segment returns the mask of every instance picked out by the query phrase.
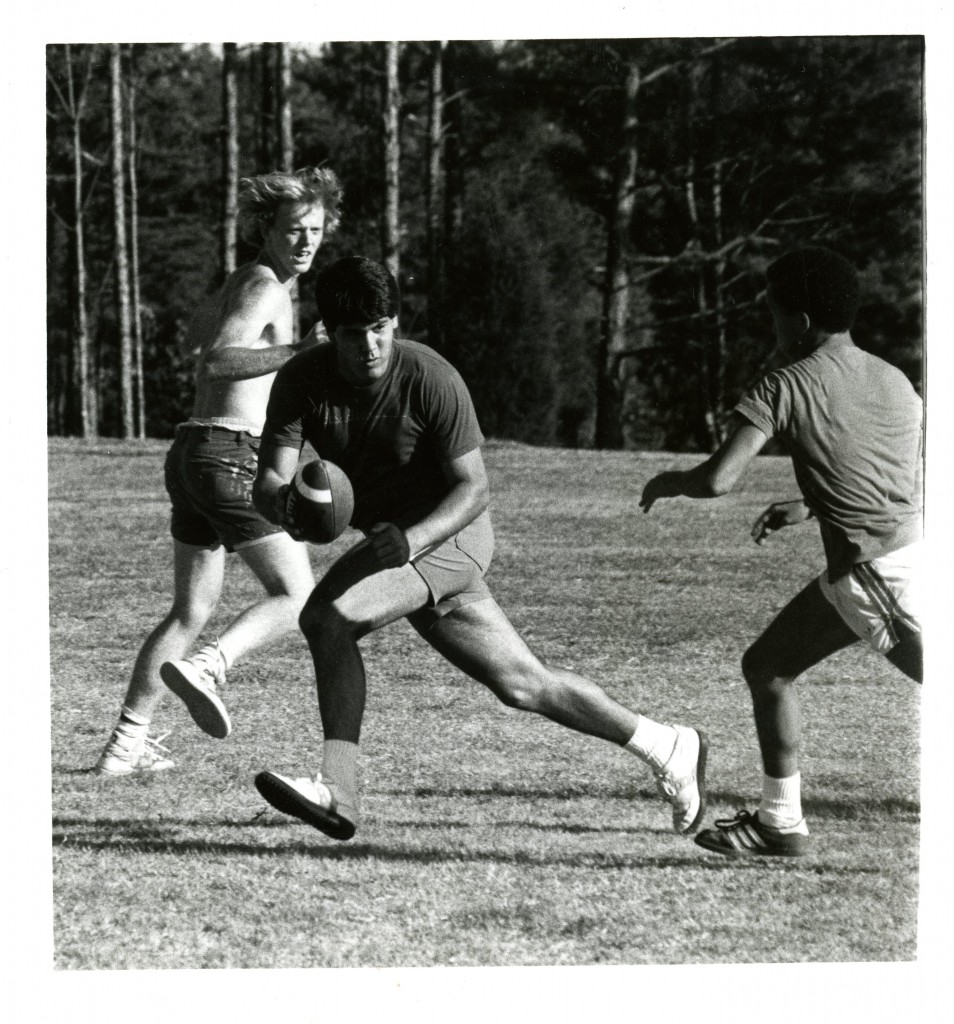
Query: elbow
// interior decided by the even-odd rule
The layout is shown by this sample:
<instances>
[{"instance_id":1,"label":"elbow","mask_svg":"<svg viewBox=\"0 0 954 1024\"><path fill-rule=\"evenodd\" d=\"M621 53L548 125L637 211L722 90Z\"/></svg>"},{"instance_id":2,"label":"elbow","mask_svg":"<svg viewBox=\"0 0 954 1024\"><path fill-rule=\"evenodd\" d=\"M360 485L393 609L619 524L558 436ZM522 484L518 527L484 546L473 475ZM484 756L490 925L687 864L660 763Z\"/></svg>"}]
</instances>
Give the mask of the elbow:
<instances>
[{"instance_id":1,"label":"elbow","mask_svg":"<svg viewBox=\"0 0 954 1024\"><path fill-rule=\"evenodd\" d=\"M204 381L210 383L214 383L229 379L224 367L220 361L211 359L204 362L201 366L199 372L199 377Z\"/></svg>"},{"instance_id":2,"label":"elbow","mask_svg":"<svg viewBox=\"0 0 954 1024\"><path fill-rule=\"evenodd\" d=\"M720 477L712 477L707 482L707 492L706 497L720 497L727 494L731 491L735 481Z\"/></svg>"},{"instance_id":3,"label":"elbow","mask_svg":"<svg viewBox=\"0 0 954 1024\"><path fill-rule=\"evenodd\" d=\"M708 498L721 497L729 493L733 488L737 479L735 474L724 472L714 468L700 477L699 486L701 496Z\"/></svg>"}]
</instances>

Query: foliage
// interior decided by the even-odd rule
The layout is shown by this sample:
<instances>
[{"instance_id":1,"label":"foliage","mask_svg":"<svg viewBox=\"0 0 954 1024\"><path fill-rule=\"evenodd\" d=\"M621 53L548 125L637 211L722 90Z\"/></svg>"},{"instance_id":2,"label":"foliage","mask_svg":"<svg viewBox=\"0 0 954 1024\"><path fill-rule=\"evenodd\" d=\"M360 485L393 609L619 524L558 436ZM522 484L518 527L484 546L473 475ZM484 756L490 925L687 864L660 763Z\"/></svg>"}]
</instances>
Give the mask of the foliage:
<instances>
[{"instance_id":1,"label":"foliage","mask_svg":"<svg viewBox=\"0 0 954 1024\"><path fill-rule=\"evenodd\" d=\"M447 129L459 166L451 191L461 216L447 219L445 349L464 369L488 432L504 437L584 447L592 442L599 312L613 161L619 149L620 86L629 63L640 67L637 194L628 243L632 291L624 374L629 380L625 414L630 445L708 449L739 394L764 370L771 345L766 315L756 306L766 262L790 246L816 240L845 252L859 268L866 289L855 340L897 365L922 386L922 40L916 37L752 38L734 40L666 39L452 42L446 53ZM140 256L146 335L148 433L164 437L191 406L190 372L176 356L176 340L193 306L219 279L221 57L210 46L135 45L139 148ZM333 166L344 181L346 196L341 231L326 243L319 264L349 252L380 253L383 178L381 132L382 43L342 42L293 55L295 163ZM74 80L80 85L87 60L91 71L83 131L90 313L94 368L102 399L102 431L115 433L116 340L108 182L109 135L105 46L73 46ZM70 284L72 166L68 122L51 87L48 99L48 328L50 432L72 433ZM425 217L428 45L409 41L401 45L401 182L403 329L427 341L428 268ZM266 64L261 45L247 44L238 51L241 174L268 170ZM49 76L64 87L64 46L48 47ZM307 327L314 315L310 276L301 283L301 315Z\"/></svg>"}]
</instances>

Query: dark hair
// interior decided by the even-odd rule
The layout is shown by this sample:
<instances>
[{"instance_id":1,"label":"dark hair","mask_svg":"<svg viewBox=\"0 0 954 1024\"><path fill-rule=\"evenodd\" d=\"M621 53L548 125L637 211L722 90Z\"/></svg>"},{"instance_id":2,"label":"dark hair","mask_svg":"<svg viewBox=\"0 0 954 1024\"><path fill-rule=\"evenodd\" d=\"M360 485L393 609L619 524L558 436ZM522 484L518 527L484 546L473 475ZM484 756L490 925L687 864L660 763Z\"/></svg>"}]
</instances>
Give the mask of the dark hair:
<instances>
[{"instance_id":1,"label":"dark hair","mask_svg":"<svg viewBox=\"0 0 954 1024\"><path fill-rule=\"evenodd\" d=\"M315 293L319 314L329 335L341 324L370 324L384 317L392 318L398 315L400 304L400 292L396 281L386 267L365 257L353 256L340 259L322 271L316 280Z\"/></svg>"},{"instance_id":2,"label":"dark hair","mask_svg":"<svg viewBox=\"0 0 954 1024\"><path fill-rule=\"evenodd\" d=\"M831 250L821 247L810 246L793 250L773 262L768 268L766 276L774 300L789 313L806 313L812 325L833 333L850 330L854 322L859 303L859 286L856 271L848 260Z\"/></svg>"}]
</instances>

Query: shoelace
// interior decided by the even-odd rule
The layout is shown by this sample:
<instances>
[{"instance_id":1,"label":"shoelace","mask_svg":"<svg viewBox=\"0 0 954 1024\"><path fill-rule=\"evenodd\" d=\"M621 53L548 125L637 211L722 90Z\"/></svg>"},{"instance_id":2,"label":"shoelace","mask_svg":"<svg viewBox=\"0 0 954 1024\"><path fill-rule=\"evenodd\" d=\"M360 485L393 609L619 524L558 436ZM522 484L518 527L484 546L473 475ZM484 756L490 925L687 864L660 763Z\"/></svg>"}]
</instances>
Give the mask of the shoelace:
<instances>
[{"instance_id":1,"label":"shoelace","mask_svg":"<svg viewBox=\"0 0 954 1024\"><path fill-rule=\"evenodd\" d=\"M210 676L213 688L223 685L225 672L217 639L214 643L200 649L191 659L200 669L204 673Z\"/></svg>"},{"instance_id":2,"label":"shoelace","mask_svg":"<svg viewBox=\"0 0 954 1024\"><path fill-rule=\"evenodd\" d=\"M152 752L160 752L168 754L172 752L167 747L163 745L163 741L171 734L171 729L156 737L146 736L144 742L145 746L150 747Z\"/></svg>"},{"instance_id":3,"label":"shoelace","mask_svg":"<svg viewBox=\"0 0 954 1024\"><path fill-rule=\"evenodd\" d=\"M733 818L717 819L714 822L715 827L722 831L727 831L740 825L751 822L754 816L752 813L745 809L739 809Z\"/></svg>"}]
</instances>

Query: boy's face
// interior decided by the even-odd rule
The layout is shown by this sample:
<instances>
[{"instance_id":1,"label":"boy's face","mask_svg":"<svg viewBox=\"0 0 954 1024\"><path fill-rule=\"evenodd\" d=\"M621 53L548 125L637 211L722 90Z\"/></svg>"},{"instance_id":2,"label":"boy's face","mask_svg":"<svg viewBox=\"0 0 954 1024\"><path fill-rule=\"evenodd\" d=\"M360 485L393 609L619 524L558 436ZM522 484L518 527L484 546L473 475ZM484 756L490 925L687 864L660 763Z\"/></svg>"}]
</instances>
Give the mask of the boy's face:
<instances>
[{"instance_id":1,"label":"boy's face","mask_svg":"<svg viewBox=\"0 0 954 1024\"><path fill-rule=\"evenodd\" d=\"M791 357L799 355L801 351L801 344L804 339L808 326L807 317L801 313L790 313L779 305L773 297L771 286L766 290L766 301L772 317L778 350L786 356Z\"/></svg>"},{"instance_id":2,"label":"boy's face","mask_svg":"<svg viewBox=\"0 0 954 1024\"><path fill-rule=\"evenodd\" d=\"M304 203L284 202L279 206L273 223L265 233L264 242L264 251L280 275L286 278L301 275L309 269L321 243L324 232L324 210L322 206Z\"/></svg>"},{"instance_id":3,"label":"boy's face","mask_svg":"<svg viewBox=\"0 0 954 1024\"><path fill-rule=\"evenodd\" d=\"M389 366L393 350L394 333L397 326L397 318L383 317L370 324L339 324L332 333L336 345L339 371L349 383L360 386L368 385L384 376Z\"/></svg>"}]
</instances>

